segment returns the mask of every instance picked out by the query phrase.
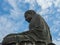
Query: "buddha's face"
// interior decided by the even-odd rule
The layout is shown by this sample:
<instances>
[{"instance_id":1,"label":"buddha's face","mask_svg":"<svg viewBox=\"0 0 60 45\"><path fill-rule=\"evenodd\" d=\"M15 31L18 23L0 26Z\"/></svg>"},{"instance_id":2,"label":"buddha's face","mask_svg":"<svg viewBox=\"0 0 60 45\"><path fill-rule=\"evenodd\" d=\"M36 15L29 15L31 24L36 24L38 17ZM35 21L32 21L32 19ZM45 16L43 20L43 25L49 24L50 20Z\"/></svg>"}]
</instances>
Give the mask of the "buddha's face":
<instances>
[{"instance_id":1,"label":"buddha's face","mask_svg":"<svg viewBox=\"0 0 60 45\"><path fill-rule=\"evenodd\" d=\"M31 21L33 17L36 13L34 10L29 10L25 12L25 17L26 21L30 23L30 21Z\"/></svg>"},{"instance_id":2,"label":"buddha's face","mask_svg":"<svg viewBox=\"0 0 60 45\"><path fill-rule=\"evenodd\" d=\"M30 14L26 14L25 19L26 21L30 23L31 19L32 19L32 15Z\"/></svg>"}]
</instances>

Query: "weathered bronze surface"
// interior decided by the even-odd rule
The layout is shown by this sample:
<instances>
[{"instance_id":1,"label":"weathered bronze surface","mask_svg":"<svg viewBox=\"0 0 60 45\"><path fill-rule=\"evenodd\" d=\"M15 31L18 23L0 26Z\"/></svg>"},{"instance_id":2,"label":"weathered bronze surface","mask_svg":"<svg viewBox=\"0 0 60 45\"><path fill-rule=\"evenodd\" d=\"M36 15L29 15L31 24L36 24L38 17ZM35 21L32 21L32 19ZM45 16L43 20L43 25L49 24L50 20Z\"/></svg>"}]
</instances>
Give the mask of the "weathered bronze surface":
<instances>
[{"instance_id":1,"label":"weathered bronze surface","mask_svg":"<svg viewBox=\"0 0 60 45\"><path fill-rule=\"evenodd\" d=\"M25 19L29 24L29 31L24 32L17 34L10 34L5 37L2 42L2 45L30 45L28 44L33 45L49 45L47 44L52 43L52 37L51 36L49 27L44 19L38 14L34 11L33 10L29 10L25 12Z\"/></svg>"}]
</instances>

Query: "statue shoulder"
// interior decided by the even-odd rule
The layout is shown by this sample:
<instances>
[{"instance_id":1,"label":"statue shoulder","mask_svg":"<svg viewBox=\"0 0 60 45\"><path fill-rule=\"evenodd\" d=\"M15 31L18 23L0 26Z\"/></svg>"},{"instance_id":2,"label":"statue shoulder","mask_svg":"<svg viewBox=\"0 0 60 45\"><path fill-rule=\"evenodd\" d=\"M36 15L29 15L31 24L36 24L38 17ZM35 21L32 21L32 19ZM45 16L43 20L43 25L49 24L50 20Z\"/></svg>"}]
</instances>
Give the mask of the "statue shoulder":
<instances>
[{"instance_id":1,"label":"statue shoulder","mask_svg":"<svg viewBox=\"0 0 60 45\"><path fill-rule=\"evenodd\" d=\"M41 15L37 14L35 15L35 19L39 19L38 20L40 19L43 20L43 17Z\"/></svg>"},{"instance_id":2,"label":"statue shoulder","mask_svg":"<svg viewBox=\"0 0 60 45\"><path fill-rule=\"evenodd\" d=\"M8 35L3 38L6 39L7 39L7 38L16 36L18 34L8 34Z\"/></svg>"}]
</instances>

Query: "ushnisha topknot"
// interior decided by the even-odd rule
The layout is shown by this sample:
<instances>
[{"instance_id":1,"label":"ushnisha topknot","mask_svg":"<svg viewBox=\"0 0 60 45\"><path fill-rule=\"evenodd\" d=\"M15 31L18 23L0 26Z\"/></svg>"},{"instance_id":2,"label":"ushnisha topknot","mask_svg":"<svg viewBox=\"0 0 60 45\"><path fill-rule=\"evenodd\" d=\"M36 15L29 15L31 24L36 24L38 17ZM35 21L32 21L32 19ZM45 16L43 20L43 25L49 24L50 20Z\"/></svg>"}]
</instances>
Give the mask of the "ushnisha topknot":
<instances>
[{"instance_id":1,"label":"ushnisha topknot","mask_svg":"<svg viewBox=\"0 0 60 45\"><path fill-rule=\"evenodd\" d=\"M27 10L25 13L25 18L27 14L32 14L33 15L37 13L33 10Z\"/></svg>"}]
</instances>

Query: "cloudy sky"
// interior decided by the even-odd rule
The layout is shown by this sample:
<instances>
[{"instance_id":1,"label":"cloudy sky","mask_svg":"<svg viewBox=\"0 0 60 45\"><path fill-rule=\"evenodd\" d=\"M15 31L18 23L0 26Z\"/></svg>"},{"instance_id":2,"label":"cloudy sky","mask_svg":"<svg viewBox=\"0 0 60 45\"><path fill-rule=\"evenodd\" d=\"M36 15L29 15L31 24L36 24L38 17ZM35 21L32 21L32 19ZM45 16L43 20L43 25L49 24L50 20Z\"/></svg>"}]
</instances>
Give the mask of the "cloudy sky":
<instances>
[{"instance_id":1,"label":"cloudy sky","mask_svg":"<svg viewBox=\"0 0 60 45\"><path fill-rule=\"evenodd\" d=\"M33 9L34 10L44 18L48 25L49 25L50 29L52 35L53 41L56 45L59 45L60 43L60 15L59 17L60 11L60 0L0 0L0 42L4 39L2 38L11 33L19 33L25 31L29 30L28 29L28 23L25 21L24 16L24 12L30 9Z\"/></svg>"}]
</instances>

